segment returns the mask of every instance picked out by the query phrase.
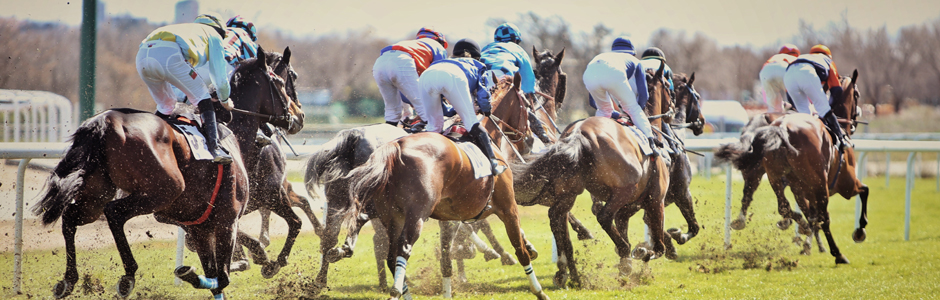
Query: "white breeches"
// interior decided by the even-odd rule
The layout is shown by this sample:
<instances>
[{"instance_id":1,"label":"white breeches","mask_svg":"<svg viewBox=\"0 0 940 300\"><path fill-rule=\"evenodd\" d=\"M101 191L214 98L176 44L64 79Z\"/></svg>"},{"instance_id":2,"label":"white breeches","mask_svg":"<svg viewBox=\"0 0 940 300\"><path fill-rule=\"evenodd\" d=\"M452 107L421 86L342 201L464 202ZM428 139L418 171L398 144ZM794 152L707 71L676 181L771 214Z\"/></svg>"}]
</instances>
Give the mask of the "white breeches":
<instances>
[{"instance_id":1,"label":"white breeches","mask_svg":"<svg viewBox=\"0 0 940 300\"><path fill-rule=\"evenodd\" d=\"M421 119L426 120L426 116L423 115L423 110L417 100L420 97L418 87L418 79L419 79L414 60L411 55L405 52L396 50L392 50L384 53L377 59L373 67L373 75L384 100L385 106L385 120L389 122L397 122L403 119L407 114L399 93L403 95L411 102Z\"/></svg>"},{"instance_id":2,"label":"white breeches","mask_svg":"<svg viewBox=\"0 0 940 300\"><path fill-rule=\"evenodd\" d=\"M479 123L473 103L473 97L470 92L468 79L460 67L449 63L440 63L431 66L420 76L419 85L421 93L420 101L424 107L428 123L425 130L431 132L442 132L444 120L441 101L441 94L447 99L460 117L465 128L469 130L474 124Z\"/></svg>"},{"instance_id":3,"label":"white breeches","mask_svg":"<svg viewBox=\"0 0 940 300\"><path fill-rule=\"evenodd\" d=\"M136 65L139 76L143 79L157 105L157 111L164 114L169 115L173 112L177 101L171 86L176 87L191 99L193 104L197 104L201 100L210 98L209 90L204 80L184 58L178 45L174 42L162 41L150 41L140 45L136 60Z\"/></svg>"},{"instance_id":4,"label":"white breeches","mask_svg":"<svg viewBox=\"0 0 940 300\"><path fill-rule=\"evenodd\" d=\"M767 111L772 113L775 112L784 112L784 103L786 96L786 91L783 80L784 76L786 72L787 64L782 62L783 63L771 63L764 66L760 71L759 76L764 92L764 100L767 106Z\"/></svg>"},{"instance_id":5,"label":"white breeches","mask_svg":"<svg viewBox=\"0 0 940 300\"><path fill-rule=\"evenodd\" d=\"M623 67L612 66L603 61L595 61L588 65L583 76L583 80L586 88L594 98L598 108L594 116L610 117L615 108L610 98L618 99L617 100L636 126L639 129L648 137L653 137L651 126L647 117L642 108L637 102L636 84L634 80L629 80Z\"/></svg>"},{"instance_id":6,"label":"white breeches","mask_svg":"<svg viewBox=\"0 0 940 300\"><path fill-rule=\"evenodd\" d=\"M816 112L821 117L830 111L830 105L828 97L822 87L821 81L812 65L807 63L800 63L789 68L784 77L784 84L798 112L812 114L810 103Z\"/></svg>"}]
</instances>

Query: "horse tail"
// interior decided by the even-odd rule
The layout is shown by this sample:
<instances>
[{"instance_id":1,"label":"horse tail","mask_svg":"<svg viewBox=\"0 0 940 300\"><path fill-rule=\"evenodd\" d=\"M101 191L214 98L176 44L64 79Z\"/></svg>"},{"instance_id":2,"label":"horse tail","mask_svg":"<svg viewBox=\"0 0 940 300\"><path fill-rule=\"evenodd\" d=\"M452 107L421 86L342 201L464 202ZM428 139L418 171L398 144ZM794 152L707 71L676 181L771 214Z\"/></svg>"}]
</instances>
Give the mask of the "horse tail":
<instances>
[{"instance_id":1,"label":"horse tail","mask_svg":"<svg viewBox=\"0 0 940 300\"><path fill-rule=\"evenodd\" d=\"M81 125L71 137L72 144L55 168L46 183L45 193L40 201L31 208L32 212L36 215L41 215L44 226L53 223L61 217L67 205L75 199L84 186L84 176L97 170L104 161L105 145L104 139L109 127L107 119L103 113L88 120Z\"/></svg>"},{"instance_id":2,"label":"horse tail","mask_svg":"<svg viewBox=\"0 0 940 300\"><path fill-rule=\"evenodd\" d=\"M355 129L348 129L339 132L337 136L325 144L322 149L316 152L308 159L304 179L305 185L308 191L313 191L316 185L327 183L343 177L349 173L355 166L355 151L356 147L364 138L364 134L361 130Z\"/></svg>"},{"instance_id":3,"label":"horse tail","mask_svg":"<svg viewBox=\"0 0 940 300\"><path fill-rule=\"evenodd\" d=\"M738 143L722 144L714 154L716 161L721 162L732 162L735 167L739 170L744 170L753 167L759 163L763 156L762 147L755 147L754 142L755 136L759 129L769 125L767 118L763 114L756 116L750 120L743 130L740 139Z\"/></svg>"},{"instance_id":4,"label":"horse tail","mask_svg":"<svg viewBox=\"0 0 940 300\"><path fill-rule=\"evenodd\" d=\"M349 183L349 193L350 203L342 211L343 219L348 221L347 227L355 225L355 217L360 209L365 206L364 201L373 201L377 197L385 194L387 184L392 174L395 162L401 160L401 149L399 143L395 142L391 142L377 148L366 163L352 170L349 174L344 177Z\"/></svg>"},{"instance_id":5,"label":"horse tail","mask_svg":"<svg viewBox=\"0 0 940 300\"><path fill-rule=\"evenodd\" d=\"M778 126L768 126L759 129L756 131L753 145L757 146L758 145L762 146L764 154L765 153L776 151L783 147L792 154L796 156L800 152L789 142L789 134L786 128Z\"/></svg>"},{"instance_id":6,"label":"horse tail","mask_svg":"<svg viewBox=\"0 0 940 300\"><path fill-rule=\"evenodd\" d=\"M577 131L551 146L543 153L529 156L530 164L511 164L516 192L525 192L533 197L542 193L545 188L553 186L552 181L561 178L569 178L573 176L578 176L593 159L593 155L590 150L591 144L589 139ZM540 184L539 187L533 184Z\"/></svg>"}]
</instances>

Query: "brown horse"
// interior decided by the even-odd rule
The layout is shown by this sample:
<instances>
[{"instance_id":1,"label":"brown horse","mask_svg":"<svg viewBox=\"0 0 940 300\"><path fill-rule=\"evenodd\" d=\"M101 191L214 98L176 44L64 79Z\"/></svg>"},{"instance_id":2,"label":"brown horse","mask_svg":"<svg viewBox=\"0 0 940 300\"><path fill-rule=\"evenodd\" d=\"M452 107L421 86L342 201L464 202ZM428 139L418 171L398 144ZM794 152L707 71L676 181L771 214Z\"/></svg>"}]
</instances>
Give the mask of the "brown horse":
<instances>
[{"instance_id":1,"label":"brown horse","mask_svg":"<svg viewBox=\"0 0 940 300\"><path fill-rule=\"evenodd\" d=\"M597 201L603 201L604 205L597 206L596 215L599 223L616 245L617 254L621 257L619 268L622 274L629 274L632 269L629 240L621 233L626 231L627 217L622 207L638 203L645 211L644 218L650 227L654 252L643 260L661 256L665 251L663 241L663 202L669 182L669 175L665 160L644 155L640 150L638 139L623 126L609 118L593 117L570 124L563 132L562 139L527 165L512 165L518 175L515 179L514 186L517 192L517 201L522 205L549 205L549 217L552 231L558 246L558 271L553 279L556 286L565 287L569 270L574 284L581 283L573 255L573 249L568 235L566 219L576 199L586 188ZM649 102L655 105L654 114L660 114L668 110L671 101L661 79L663 72L662 67L647 81L650 92ZM660 119L651 121L653 127L660 127Z\"/></svg>"},{"instance_id":2,"label":"brown horse","mask_svg":"<svg viewBox=\"0 0 940 300\"><path fill-rule=\"evenodd\" d=\"M816 234L821 229L825 234L830 250L837 264L849 262L837 247L831 234L828 207L829 197L837 193L847 199L860 194L862 209L858 227L852 236L856 242L864 241L866 236L868 187L859 181L855 175L855 150L849 147L842 153L834 147L832 138L819 118L806 114L794 113L776 117L770 124L753 130L753 137L749 141L742 136L741 142L724 145L716 152L716 158L732 161L737 169L751 171L750 175L760 172L760 168L765 171L778 200L778 211L784 219L777 226L785 230L794 219L799 225L803 235ZM834 100L832 110L839 119L846 133L852 133L857 120L857 104L858 94L856 86L857 70L850 78L841 78L844 98ZM791 188L797 204L807 218L803 221L803 215L792 211L784 193L787 184ZM760 183L758 178L753 188Z\"/></svg>"}]
</instances>

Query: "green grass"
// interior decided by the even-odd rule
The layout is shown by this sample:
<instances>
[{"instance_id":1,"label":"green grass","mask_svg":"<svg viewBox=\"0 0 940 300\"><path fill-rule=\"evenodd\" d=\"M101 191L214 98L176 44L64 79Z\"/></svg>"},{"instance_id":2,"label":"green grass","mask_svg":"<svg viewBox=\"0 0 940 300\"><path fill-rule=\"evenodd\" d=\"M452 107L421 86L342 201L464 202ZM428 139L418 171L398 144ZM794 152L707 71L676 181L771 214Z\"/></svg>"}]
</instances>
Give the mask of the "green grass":
<instances>
[{"instance_id":1,"label":"green grass","mask_svg":"<svg viewBox=\"0 0 940 300\"><path fill-rule=\"evenodd\" d=\"M613 245L590 214L587 194L580 197L574 211L598 238L590 241L574 241L578 263L584 275L582 288L558 289L551 284L556 267L550 262L551 240L545 207L522 207L523 228L542 256L534 262L535 270L548 295L555 299L637 298L644 299L675 298L711 299L720 298L808 298L823 299L928 298L940 292L940 235L933 231L940 223L940 197L933 178L917 181L913 193L911 239L904 242L904 187L900 182L885 190L884 178L870 177L866 181L871 187L868 239L858 245L851 240L855 202L835 197L831 198L832 231L840 248L852 264L836 266L831 255L814 250L811 256L798 255L799 248L790 242L793 232L775 229L774 225L779 219L769 186L765 183L758 191L747 228L732 233L733 248L724 250L724 176L715 176L711 181L698 177L693 180L692 191L697 201L696 213L703 228L698 237L679 247L679 260L660 259L649 262L647 270L626 279L618 279ZM225 290L230 299L297 299L304 295L304 285L312 281L319 264L318 239L310 233L300 237L288 264L274 279L264 280L257 265L247 272L233 273L233 283ZM175 252L175 241L156 241L131 245L140 266L134 299L209 299L209 292L172 284ZM470 283L455 285L455 299L531 299L522 268L518 266L501 266L498 261L484 262L479 256L467 263L467 273ZM366 228L353 258L332 265L330 290L321 294L327 298L350 299L375 299L388 297L376 289L375 265L372 253L371 228ZM23 288L25 295L12 295L10 271L0 282L0 299L51 299L51 288L62 276L65 261L64 249L25 253ZM110 245L97 250L78 251L79 271L83 278L69 299L98 299L115 297L114 286L123 271L116 250ZM416 297L440 299L440 273L434 250L438 244L437 223L431 220L425 228L409 263L411 286ZM675 207L666 207L666 227L686 226ZM631 222L631 242L642 241L642 223L638 214ZM739 208L741 182L734 182L733 216ZM492 223L504 246L509 247L502 224L494 219ZM12 267L13 254L0 253L0 265ZM188 252L185 260L187 265L199 265L196 256ZM280 249L284 241L280 238L267 250L272 253ZM634 269L641 270L643 264L636 261Z\"/></svg>"}]
</instances>

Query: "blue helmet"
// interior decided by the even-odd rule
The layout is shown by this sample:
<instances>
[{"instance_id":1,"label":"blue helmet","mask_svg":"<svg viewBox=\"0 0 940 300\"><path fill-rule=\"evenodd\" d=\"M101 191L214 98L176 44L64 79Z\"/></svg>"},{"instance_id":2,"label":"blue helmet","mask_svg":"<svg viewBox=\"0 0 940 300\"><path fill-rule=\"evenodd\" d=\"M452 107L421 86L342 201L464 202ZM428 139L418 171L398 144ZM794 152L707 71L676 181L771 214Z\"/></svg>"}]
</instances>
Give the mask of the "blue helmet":
<instances>
[{"instance_id":1,"label":"blue helmet","mask_svg":"<svg viewBox=\"0 0 940 300\"><path fill-rule=\"evenodd\" d=\"M239 15L234 17L233 17L226 22L226 27L237 28L242 29L247 32L252 41L257 41L257 29L253 23L246 20Z\"/></svg>"},{"instance_id":2,"label":"blue helmet","mask_svg":"<svg viewBox=\"0 0 940 300\"><path fill-rule=\"evenodd\" d=\"M614 52L628 53L634 55L635 55L635 50L632 42L629 37L625 36L621 36L616 38L613 43L611 49Z\"/></svg>"},{"instance_id":3,"label":"blue helmet","mask_svg":"<svg viewBox=\"0 0 940 300\"><path fill-rule=\"evenodd\" d=\"M511 23L503 23L496 28L494 36L494 40L497 42L512 42L517 44L521 43L521 33L518 28L518 27Z\"/></svg>"}]
</instances>

